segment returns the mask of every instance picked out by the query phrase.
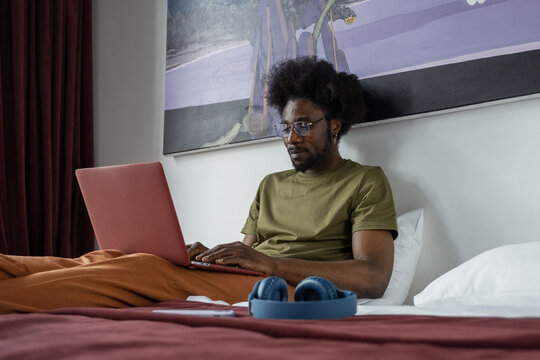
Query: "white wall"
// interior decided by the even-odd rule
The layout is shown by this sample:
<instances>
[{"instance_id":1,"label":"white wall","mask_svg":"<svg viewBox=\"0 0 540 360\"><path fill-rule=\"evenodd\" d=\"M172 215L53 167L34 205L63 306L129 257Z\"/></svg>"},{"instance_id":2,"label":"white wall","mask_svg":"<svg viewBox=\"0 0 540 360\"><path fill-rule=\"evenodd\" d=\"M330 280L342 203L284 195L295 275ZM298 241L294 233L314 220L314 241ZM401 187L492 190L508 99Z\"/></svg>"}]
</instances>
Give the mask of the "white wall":
<instances>
[{"instance_id":1,"label":"white wall","mask_svg":"<svg viewBox=\"0 0 540 360\"><path fill-rule=\"evenodd\" d=\"M424 246L411 294L416 294L437 276L486 249L505 244L539 240L533 226L540 217L539 199L540 167L537 159L540 154L540 98L533 98L448 113L353 129L343 140L341 151L345 157L367 164L382 166L392 184L398 214L422 206L425 210ZM259 182L266 173L290 168L289 158L278 141L175 157L163 157L162 149L166 8L166 1L124 0L94 0L94 76L96 147L96 165L102 165L159 160L163 162L186 239L212 245L241 239L240 231Z\"/></svg>"},{"instance_id":2,"label":"white wall","mask_svg":"<svg viewBox=\"0 0 540 360\"><path fill-rule=\"evenodd\" d=\"M95 160L97 165L105 165L158 160L161 149L164 85L164 75L166 23L166 1L93 0L93 47L95 143Z\"/></svg>"}]
</instances>

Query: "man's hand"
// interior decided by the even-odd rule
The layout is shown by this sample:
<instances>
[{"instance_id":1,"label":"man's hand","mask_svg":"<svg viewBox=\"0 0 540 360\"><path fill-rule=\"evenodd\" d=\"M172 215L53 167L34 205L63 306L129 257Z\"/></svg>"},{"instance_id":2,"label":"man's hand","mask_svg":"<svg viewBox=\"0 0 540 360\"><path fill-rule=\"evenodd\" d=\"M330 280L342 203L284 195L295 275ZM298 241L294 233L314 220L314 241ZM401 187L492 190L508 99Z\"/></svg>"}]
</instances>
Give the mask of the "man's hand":
<instances>
[{"instance_id":1,"label":"man's hand","mask_svg":"<svg viewBox=\"0 0 540 360\"><path fill-rule=\"evenodd\" d=\"M274 269L274 259L255 250L249 246L241 242L234 242L232 243L219 245L211 249L202 252L198 252L194 260L223 265L236 265L246 269L258 271L262 272L268 275L272 274ZM198 244L197 249L204 247L202 244Z\"/></svg>"},{"instance_id":2,"label":"man's hand","mask_svg":"<svg viewBox=\"0 0 540 360\"><path fill-rule=\"evenodd\" d=\"M203 253L208 250L208 248L199 242L195 242L194 244L187 244L186 247L188 251L189 256L192 260L196 259L196 256Z\"/></svg>"}]
</instances>

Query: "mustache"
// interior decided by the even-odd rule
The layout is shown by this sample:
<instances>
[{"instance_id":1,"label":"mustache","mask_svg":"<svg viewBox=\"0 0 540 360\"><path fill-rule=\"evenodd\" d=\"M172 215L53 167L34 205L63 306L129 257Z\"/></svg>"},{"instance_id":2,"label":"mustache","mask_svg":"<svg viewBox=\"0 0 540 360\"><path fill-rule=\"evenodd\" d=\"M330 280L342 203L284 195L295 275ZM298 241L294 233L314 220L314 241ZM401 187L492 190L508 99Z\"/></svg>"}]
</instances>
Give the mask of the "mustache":
<instances>
[{"instance_id":1,"label":"mustache","mask_svg":"<svg viewBox=\"0 0 540 360\"><path fill-rule=\"evenodd\" d=\"M287 150L290 154L293 153L297 153L306 151L306 149L305 148L293 145L289 145L288 147L287 145Z\"/></svg>"}]
</instances>

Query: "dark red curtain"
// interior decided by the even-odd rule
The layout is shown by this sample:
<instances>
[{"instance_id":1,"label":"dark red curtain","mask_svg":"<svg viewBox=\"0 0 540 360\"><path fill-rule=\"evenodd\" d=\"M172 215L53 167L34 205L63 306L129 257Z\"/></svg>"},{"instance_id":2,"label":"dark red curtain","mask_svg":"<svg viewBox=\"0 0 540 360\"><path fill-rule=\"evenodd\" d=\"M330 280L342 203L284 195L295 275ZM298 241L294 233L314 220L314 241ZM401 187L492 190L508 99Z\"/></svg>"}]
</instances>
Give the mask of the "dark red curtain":
<instances>
[{"instance_id":1,"label":"dark red curtain","mask_svg":"<svg viewBox=\"0 0 540 360\"><path fill-rule=\"evenodd\" d=\"M93 234L74 174L76 168L93 166L92 23L92 0L0 0L0 252L21 255L49 255L73 257L94 249Z\"/></svg>"}]
</instances>

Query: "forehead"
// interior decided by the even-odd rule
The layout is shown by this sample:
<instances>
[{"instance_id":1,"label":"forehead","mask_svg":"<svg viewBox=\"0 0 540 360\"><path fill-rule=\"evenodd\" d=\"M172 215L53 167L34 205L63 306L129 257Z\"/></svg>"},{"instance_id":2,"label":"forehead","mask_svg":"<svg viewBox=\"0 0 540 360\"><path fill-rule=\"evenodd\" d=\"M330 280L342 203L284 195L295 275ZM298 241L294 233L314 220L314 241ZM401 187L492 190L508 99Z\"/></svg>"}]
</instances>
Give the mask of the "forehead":
<instances>
[{"instance_id":1,"label":"forehead","mask_svg":"<svg viewBox=\"0 0 540 360\"><path fill-rule=\"evenodd\" d=\"M282 116L283 121L289 122L302 121L309 120L315 117L321 118L319 117L325 116L323 112L315 103L308 99L302 98L289 100L285 106L283 111Z\"/></svg>"}]
</instances>

